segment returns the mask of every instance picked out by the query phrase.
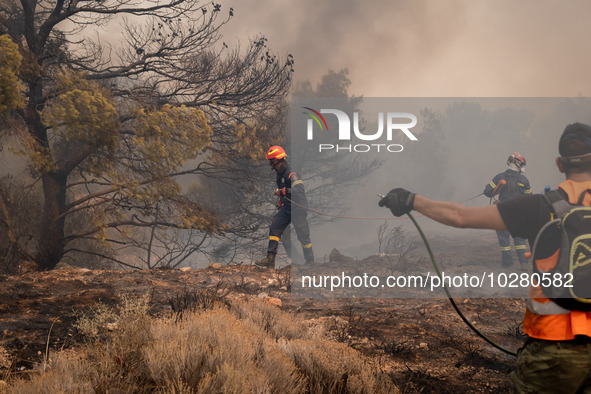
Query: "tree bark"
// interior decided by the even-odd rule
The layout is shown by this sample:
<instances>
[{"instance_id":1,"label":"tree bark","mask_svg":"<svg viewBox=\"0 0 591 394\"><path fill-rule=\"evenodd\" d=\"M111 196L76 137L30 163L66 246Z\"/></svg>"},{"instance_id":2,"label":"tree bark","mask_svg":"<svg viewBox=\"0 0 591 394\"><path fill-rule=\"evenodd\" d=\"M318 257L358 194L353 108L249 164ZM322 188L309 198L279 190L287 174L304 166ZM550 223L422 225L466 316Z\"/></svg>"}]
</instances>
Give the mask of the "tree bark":
<instances>
[{"instance_id":1,"label":"tree bark","mask_svg":"<svg viewBox=\"0 0 591 394\"><path fill-rule=\"evenodd\" d=\"M64 253L64 235L65 219L62 214L66 208L66 177L58 172L47 173L42 176L44 199L45 201L40 236L40 240L38 254L35 260L39 266L40 270L52 270L59 262Z\"/></svg>"},{"instance_id":2,"label":"tree bark","mask_svg":"<svg viewBox=\"0 0 591 394\"><path fill-rule=\"evenodd\" d=\"M40 270L53 270L63 255L65 244L64 236L65 228L65 218L62 214L66 211L66 195L67 175L63 170L55 169L41 173L41 180L43 187L44 207L39 230L39 241L37 253L35 260ZM42 147L49 151L49 142L46 128L41 121L39 112L42 108L43 89L40 80L29 82L29 102L24 112L24 118L30 133Z\"/></svg>"}]
</instances>

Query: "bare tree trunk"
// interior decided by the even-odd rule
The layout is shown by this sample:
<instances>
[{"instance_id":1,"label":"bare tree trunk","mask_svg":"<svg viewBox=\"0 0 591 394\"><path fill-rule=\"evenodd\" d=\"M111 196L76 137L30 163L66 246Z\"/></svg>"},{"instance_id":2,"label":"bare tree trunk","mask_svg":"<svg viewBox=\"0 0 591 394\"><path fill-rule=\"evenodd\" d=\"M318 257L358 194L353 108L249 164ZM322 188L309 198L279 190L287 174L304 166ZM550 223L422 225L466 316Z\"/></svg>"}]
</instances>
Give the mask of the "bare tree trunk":
<instances>
[{"instance_id":1,"label":"bare tree trunk","mask_svg":"<svg viewBox=\"0 0 591 394\"><path fill-rule=\"evenodd\" d=\"M0 256L0 272L5 273L15 273L20 262L20 250L17 239L13 231L13 227L7 206L2 195L0 193L0 224L6 227L7 249L4 256Z\"/></svg>"},{"instance_id":2,"label":"bare tree trunk","mask_svg":"<svg viewBox=\"0 0 591 394\"><path fill-rule=\"evenodd\" d=\"M66 177L62 176L58 173L50 172L42 176L44 199L45 200L38 253L36 261L41 270L53 270L64 254L64 230L65 220L62 214L66 209L66 201L65 197L66 183Z\"/></svg>"},{"instance_id":3,"label":"bare tree trunk","mask_svg":"<svg viewBox=\"0 0 591 394\"><path fill-rule=\"evenodd\" d=\"M37 253L35 260L40 270L52 270L64 255L64 229L65 219L63 215L66 209L66 201L65 196L67 177L64 172L57 170L48 170L44 169L41 176L41 180L43 185L44 207L39 230L39 241ZM30 98L23 114L30 134L43 149L49 150L49 142L46 128L41 121L39 113L43 106L38 104L42 102L43 92L41 81L37 80L29 83ZM42 154L49 154L43 151Z\"/></svg>"}]
</instances>

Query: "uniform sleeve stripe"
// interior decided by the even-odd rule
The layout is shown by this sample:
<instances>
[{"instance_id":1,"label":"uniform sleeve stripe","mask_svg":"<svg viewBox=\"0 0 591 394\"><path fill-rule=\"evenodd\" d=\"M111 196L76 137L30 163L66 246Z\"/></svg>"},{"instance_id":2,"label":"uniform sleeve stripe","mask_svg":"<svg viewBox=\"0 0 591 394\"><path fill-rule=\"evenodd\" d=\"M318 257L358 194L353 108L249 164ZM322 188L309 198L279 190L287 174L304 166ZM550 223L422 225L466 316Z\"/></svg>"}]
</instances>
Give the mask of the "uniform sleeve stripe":
<instances>
[{"instance_id":1,"label":"uniform sleeve stripe","mask_svg":"<svg viewBox=\"0 0 591 394\"><path fill-rule=\"evenodd\" d=\"M276 236L270 236L269 239L270 240L279 242L280 240L280 238Z\"/></svg>"},{"instance_id":2,"label":"uniform sleeve stripe","mask_svg":"<svg viewBox=\"0 0 591 394\"><path fill-rule=\"evenodd\" d=\"M299 184L303 184L303 181L299 180L295 181L292 185L292 187L297 185Z\"/></svg>"}]
</instances>

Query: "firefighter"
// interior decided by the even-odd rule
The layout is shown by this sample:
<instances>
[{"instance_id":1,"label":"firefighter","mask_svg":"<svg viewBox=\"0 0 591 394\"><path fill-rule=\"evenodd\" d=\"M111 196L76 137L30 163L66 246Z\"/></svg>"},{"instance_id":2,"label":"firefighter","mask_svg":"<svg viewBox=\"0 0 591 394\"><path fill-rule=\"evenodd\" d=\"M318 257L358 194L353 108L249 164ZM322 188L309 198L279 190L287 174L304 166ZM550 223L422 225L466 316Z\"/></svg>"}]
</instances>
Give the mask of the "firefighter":
<instances>
[{"instance_id":1,"label":"firefighter","mask_svg":"<svg viewBox=\"0 0 591 394\"><path fill-rule=\"evenodd\" d=\"M518 353L516 368L510 375L516 393L590 393L591 387L591 313L579 310L568 310L545 297L539 284L531 287L523 322L523 330L529 337ZM552 206L543 194L529 194L488 206L470 207L451 202L433 200L400 188L391 190L378 204L388 207L396 217L414 210L440 223L461 228L508 230L513 236L527 238L531 246L540 230L553 218ZM559 141L559 155L556 164L560 172L565 174L566 180L557 186L560 194L572 204L591 206L591 126L575 123L566 127ZM540 240L534 264L547 270L557 264L561 240L560 231L556 232Z\"/></svg>"},{"instance_id":2,"label":"firefighter","mask_svg":"<svg viewBox=\"0 0 591 394\"><path fill-rule=\"evenodd\" d=\"M303 182L297 173L292 171L286 159L287 155L284 149L279 146L272 146L267 152L266 157L272 168L277 174L277 188L274 194L279 197L277 213L273 217L269 233L269 239L266 257L255 262L256 266L267 268L274 268L278 245L281 238L289 224L293 222L298 240L302 245L305 263L314 263L314 256L305 206L308 206ZM290 241L284 238L283 243L287 253L291 257Z\"/></svg>"},{"instance_id":3,"label":"firefighter","mask_svg":"<svg viewBox=\"0 0 591 394\"><path fill-rule=\"evenodd\" d=\"M523 173L525 172L526 160L520 153L516 152L509 156L506 163L510 167L505 171L496 175L489 184L486 185L483 194L488 197L496 203L504 201L526 194L532 193L528 179ZM501 231L497 230L496 232L501 251L501 264L503 268L509 268L513 266L513 259L511 249L511 234L507 231ZM521 270L527 271L528 267L528 260L525 255L527 251L526 239L519 237L513 237L514 246L519 259ZM494 197L498 196L498 200Z\"/></svg>"}]
</instances>

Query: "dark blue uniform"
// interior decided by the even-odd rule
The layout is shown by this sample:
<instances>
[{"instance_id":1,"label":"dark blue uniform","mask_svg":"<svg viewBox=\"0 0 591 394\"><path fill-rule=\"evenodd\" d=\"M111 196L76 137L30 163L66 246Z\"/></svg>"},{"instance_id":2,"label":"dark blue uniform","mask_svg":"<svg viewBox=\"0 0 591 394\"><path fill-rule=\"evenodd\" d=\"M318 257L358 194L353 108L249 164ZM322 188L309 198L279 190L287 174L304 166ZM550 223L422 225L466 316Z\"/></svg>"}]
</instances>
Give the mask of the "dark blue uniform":
<instances>
[{"instance_id":1,"label":"dark blue uniform","mask_svg":"<svg viewBox=\"0 0 591 394\"><path fill-rule=\"evenodd\" d=\"M304 207L308 206L304 187L301 178L287 166L286 170L282 173L277 175L277 185L278 189L286 188L287 193L285 197L280 193L280 198L281 206L273 218L270 228L269 237L268 252L276 254L279 241L292 220L298 240L301 242L306 262L313 262L314 258L306 210ZM291 245L289 236L285 236L282 241L287 252L291 259Z\"/></svg>"},{"instance_id":2,"label":"dark blue uniform","mask_svg":"<svg viewBox=\"0 0 591 394\"><path fill-rule=\"evenodd\" d=\"M491 198L498 194L500 201L505 201L521 195L532 193L528 179L523 174L508 168L505 172L496 175L489 184L486 185L483 194ZM511 252L511 236L509 231L496 231L502 255L502 266L506 268L513 266L513 260ZM514 243L515 249L519 259L522 270L527 270L528 264L528 260L525 254L527 251L527 242L524 238L514 237ZM507 183L503 187L500 186L502 179ZM499 186L500 190L495 191Z\"/></svg>"},{"instance_id":3,"label":"dark blue uniform","mask_svg":"<svg viewBox=\"0 0 591 394\"><path fill-rule=\"evenodd\" d=\"M525 194L530 194L532 193L528 179L521 173L519 173L511 169L509 169L504 172L496 175L489 184L486 185L483 194L488 197L492 198L495 194L494 190L500 183L503 179L508 183L499 191L499 201L503 201Z\"/></svg>"}]
</instances>

